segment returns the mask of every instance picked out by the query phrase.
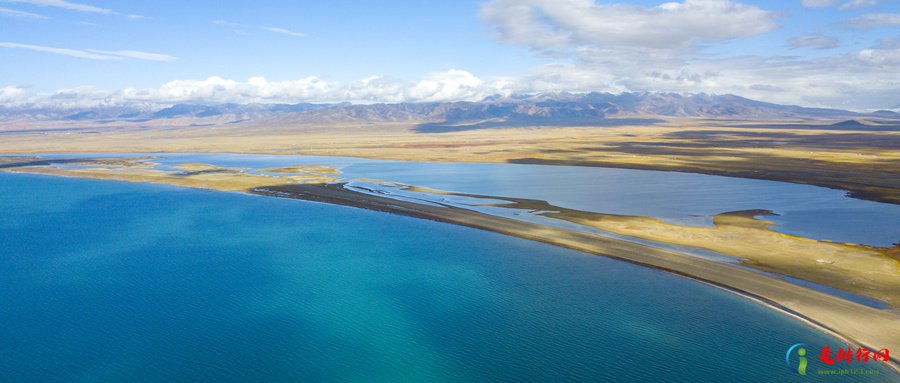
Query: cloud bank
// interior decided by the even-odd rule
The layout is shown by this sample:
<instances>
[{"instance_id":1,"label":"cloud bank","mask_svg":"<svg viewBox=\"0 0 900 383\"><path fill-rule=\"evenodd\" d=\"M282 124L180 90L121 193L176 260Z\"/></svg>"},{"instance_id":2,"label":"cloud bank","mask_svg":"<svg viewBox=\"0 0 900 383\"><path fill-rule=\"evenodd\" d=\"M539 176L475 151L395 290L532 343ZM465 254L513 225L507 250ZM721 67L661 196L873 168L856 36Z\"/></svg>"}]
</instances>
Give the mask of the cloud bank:
<instances>
[{"instance_id":1,"label":"cloud bank","mask_svg":"<svg viewBox=\"0 0 900 383\"><path fill-rule=\"evenodd\" d=\"M900 26L900 13L874 13L870 14L865 14L850 19L847 23L848 26L854 28L865 29L889 26Z\"/></svg>"},{"instance_id":2,"label":"cloud bank","mask_svg":"<svg viewBox=\"0 0 900 383\"><path fill-rule=\"evenodd\" d=\"M11 107L64 107L68 108L135 104L213 103L384 102L412 102L478 100L491 95L564 91L579 92L599 91L604 92L651 91L693 93L735 94L768 102L860 110L896 107L900 95L900 42L896 39L882 39L873 45L852 51L842 50L827 56L826 50L839 46L837 38L815 34L793 37L786 43L793 49L820 49L824 53L807 57L751 55L729 56L710 54L708 48L734 40L752 38L774 30L781 15L753 6L727 0L687 0L646 7L621 4L601 4L591 0L491 0L483 4L479 14L498 42L521 46L546 59L545 63L516 76L482 77L463 68L431 73L418 80L399 79L376 75L349 82L333 82L314 76L278 81L258 77L240 80L215 77L171 81L154 88L101 89L93 87L66 88L54 92L38 93L8 84L0 84L0 105ZM135 51L80 50L0 42L0 47L25 49L97 60L126 59L173 61L174 57L158 53ZM900 25L900 14L870 13L851 17L845 26L855 28ZM803 1L804 6L833 6L837 1ZM298 32L272 27L270 32L301 36ZM212 23L233 27L238 24L216 20ZM840 3L862 5L866 1Z\"/></svg>"},{"instance_id":3,"label":"cloud bank","mask_svg":"<svg viewBox=\"0 0 900 383\"><path fill-rule=\"evenodd\" d=\"M769 102L862 110L894 107L900 96L900 79L895 71L900 64L900 45L886 39L877 46L854 53L813 60L782 58L743 57L708 61L684 61L680 67L669 68L602 70L576 62L553 64L538 67L519 77L479 77L467 71L456 69L428 74L418 81L411 82L382 76L372 76L348 83L327 81L315 76L283 81L272 81L260 76L241 81L214 76L201 80L175 80L154 88L129 88L117 90L83 87L61 89L54 92L31 92L16 86L0 87L0 105L15 108L77 108L123 106L140 104L154 106L182 103L227 103L372 102L416 102L478 100L494 95L565 91L604 91L613 93L648 90L683 92L731 93Z\"/></svg>"},{"instance_id":4,"label":"cloud bank","mask_svg":"<svg viewBox=\"0 0 900 383\"><path fill-rule=\"evenodd\" d=\"M649 8L625 4L598 4L591 0L492 0L481 8L481 17L489 25L493 26L500 41L527 46L536 50L564 49L581 46L591 46L600 48L678 50L694 47L697 43L718 42L761 34L775 29L776 14L756 7L724 0L686 0L680 3L672 2Z\"/></svg>"},{"instance_id":5,"label":"cloud bank","mask_svg":"<svg viewBox=\"0 0 900 383\"><path fill-rule=\"evenodd\" d=\"M878 0L852 0L842 4L838 9L844 10L855 9L869 7L874 6L878 4Z\"/></svg>"},{"instance_id":6,"label":"cloud bank","mask_svg":"<svg viewBox=\"0 0 900 383\"><path fill-rule=\"evenodd\" d=\"M509 94L514 91L509 82L501 78L481 79L466 71L453 69L445 72L430 73L418 82L410 82L379 76L368 77L348 84L329 82L314 76L285 81L270 81L262 77L252 77L243 82L214 76L203 80L178 80L169 82L155 88L111 90L92 87L67 88L48 93L27 92L24 88L9 86L0 89L0 104L7 107L40 108L78 108L123 106L136 104L163 105L178 103L280 103L353 101L366 103L377 102L476 100L495 94Z\"/></svg>"},{"instance_id":7,"label":"cloud bank","mask_svg":"<svg viewBox=\"0 0 900 383\"><path fill-rule=\"evenodd\" d=\"M896 100L900 94L900 74L891 66L900 51L886 46L875 46L854 52L822 57L765 56L755 55L732 57L710 54L709 48L735 40L760 36L777 28L777 21L782 15L749 5L727 0L688 0L665 3L652 7L621 4L601 4L591 0L491 0L482 7L481 16L500 42L523 46L556 62L532 69L531 73L516 80L515 88L535 91L556 90L647 91L729 93L771 102L856 109L893 107L889 100ZM900 25L900 14L862 14L848 21L849 26L859 28ZM793 37L787 44L794 48L830 49L838 46L837 38L818 35ZM803 6L822 7L834 5L836 0L803 0ZM863 6L869 2L847 2L851 6Z\"/></svg>"}]
</instances>

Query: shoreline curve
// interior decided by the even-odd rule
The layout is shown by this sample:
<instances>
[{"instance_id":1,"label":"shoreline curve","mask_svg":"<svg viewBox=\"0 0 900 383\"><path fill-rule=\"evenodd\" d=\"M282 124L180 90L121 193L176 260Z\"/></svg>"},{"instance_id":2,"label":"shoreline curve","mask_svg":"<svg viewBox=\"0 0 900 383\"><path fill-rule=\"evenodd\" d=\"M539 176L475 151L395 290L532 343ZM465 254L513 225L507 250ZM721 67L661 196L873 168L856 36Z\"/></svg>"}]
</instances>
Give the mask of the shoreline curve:
<instances>
[{"instance_id":1,"label":"shoreline curve","mask_svg":"<svg viewBox=\"0 0 900 383\"><path fill-rule=\"evenodd\" d=\"M292 184L251 188L250 193L264 196L297 199L366 209L460 225L536 241L591 254L608 257L686 277L740 295L757 303L790 316L815 328L835 336L851 345L877 349L883 348L900 350L900 316L891 310L880 310L846 300L774 277L749 270L673 251L585 232L579 232L496 216L446 205L432 206L372 195L346 189L342 183L329 184ZM888 365L900 373L900 362L893 358Z\"/></svg>"}]
</instances>

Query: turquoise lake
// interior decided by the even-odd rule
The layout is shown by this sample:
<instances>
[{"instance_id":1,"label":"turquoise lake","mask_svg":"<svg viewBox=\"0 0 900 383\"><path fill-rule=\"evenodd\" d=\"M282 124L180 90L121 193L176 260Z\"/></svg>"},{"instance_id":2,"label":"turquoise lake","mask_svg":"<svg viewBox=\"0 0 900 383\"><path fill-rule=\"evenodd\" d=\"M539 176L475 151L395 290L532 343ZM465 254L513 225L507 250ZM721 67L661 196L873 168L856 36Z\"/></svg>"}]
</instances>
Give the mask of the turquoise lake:
<instances>
[{"instance_id":1,"label":"turquoise lake","mask_svg":"<svg viewBox=\"0 0 900 383\"><path fill-rule=\"evenodd\" d=\"M878 376L799 377L784 365L785 350L797 342L809 344L812 368L816 353L824 344L839 347L842 343L797 321L727 291L656 270L520 239L458 226L359 209L292 200L157 185L0 173L0 356L0 382L278 382L691 381L744 382L779 381L896 381L897 377L883 368Z\"/></svg>"}]
</instances>

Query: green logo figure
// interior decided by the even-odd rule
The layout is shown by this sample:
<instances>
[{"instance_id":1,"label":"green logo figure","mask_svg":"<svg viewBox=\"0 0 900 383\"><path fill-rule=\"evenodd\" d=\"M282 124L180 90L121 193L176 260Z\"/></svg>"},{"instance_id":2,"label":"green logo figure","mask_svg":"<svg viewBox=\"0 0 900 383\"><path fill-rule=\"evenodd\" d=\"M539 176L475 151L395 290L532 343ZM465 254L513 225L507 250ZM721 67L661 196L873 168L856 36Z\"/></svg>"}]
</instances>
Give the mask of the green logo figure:
<instances>
[{"instance_id":1,"label":"green logo figure","mask_svg":"<svg viewBox=\"0 0 900 383\"><path fill-rule=\"evenodd\" d=\"M808 363L806 356L806 349L804 348L805 344L799 343L790 347L787 352L785 356L785 360L787 365L791 370L796 372L800 375L805 376ZM790 361L790 357L794 349L797 349L797 354L799 357L799 362L795 370Z\"/></svg>"}]
</instances>

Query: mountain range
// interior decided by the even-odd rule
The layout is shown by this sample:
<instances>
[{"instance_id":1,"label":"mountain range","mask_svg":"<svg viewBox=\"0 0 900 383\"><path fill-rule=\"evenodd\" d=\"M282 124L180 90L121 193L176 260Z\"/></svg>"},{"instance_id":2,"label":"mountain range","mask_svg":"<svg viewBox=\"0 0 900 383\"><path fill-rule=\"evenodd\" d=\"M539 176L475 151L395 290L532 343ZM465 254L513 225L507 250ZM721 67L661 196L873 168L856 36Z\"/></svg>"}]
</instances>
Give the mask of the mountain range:
<instances>
[{"instance_id":1,"label":"mountain range","mask_svg":"<svg viewBox=\"0 0 900 383\"><path fill-rule=\"evenodd\" d=\"M649 119L684 117L761 121L787 119L814 120L829 119L834 120L867 118L900 119L900 113L884 110L871 113L861 113L844 110L783 105L753 100L734 95L659 93L569 93L563 92L526 95L494 96L478 101L357 104L345 103L323 104L304 103L292 104L211 104L139 105L77 109L63 108L9 107L0 105L0 121L49 121L142 122L153 120L195 121L206 124L258 121L286 124L295 123L391 122L414 121L450 126L471 124L520 125L578 125L601 124L605 121L621 119Z\"/></svg>"}]
</instances>

